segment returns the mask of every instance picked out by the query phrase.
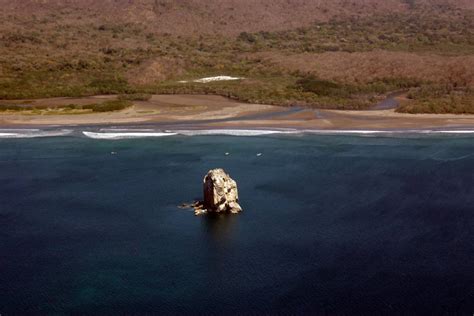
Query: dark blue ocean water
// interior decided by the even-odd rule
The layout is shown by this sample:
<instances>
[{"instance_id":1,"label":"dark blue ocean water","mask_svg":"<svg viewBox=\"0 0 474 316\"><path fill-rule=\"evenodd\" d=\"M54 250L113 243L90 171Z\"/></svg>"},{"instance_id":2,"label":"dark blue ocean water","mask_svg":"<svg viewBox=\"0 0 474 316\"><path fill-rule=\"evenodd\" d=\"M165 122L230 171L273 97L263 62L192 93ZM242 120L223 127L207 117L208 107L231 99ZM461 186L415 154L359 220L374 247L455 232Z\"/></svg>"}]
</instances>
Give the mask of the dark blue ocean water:
<instances>
[{"instance_id":1,"label":"dark blue ocean water","mask_svg":"<svg viewBox=\"0 0 474 316\"><path fill-rule=\"evenodd\" d=\"M472 314L474 310L474 139L470 137L428 137L416 138L331 136L254 137L178 137L105 141L74 137L0 140L0 315L51 314L190 314L275 313L358 314ZM191 211L178 209L177 205L201 197L201 180L208 169L222 166L237 180L244 212L238 216L195 217Z\"/></svg>"}]
</instances>

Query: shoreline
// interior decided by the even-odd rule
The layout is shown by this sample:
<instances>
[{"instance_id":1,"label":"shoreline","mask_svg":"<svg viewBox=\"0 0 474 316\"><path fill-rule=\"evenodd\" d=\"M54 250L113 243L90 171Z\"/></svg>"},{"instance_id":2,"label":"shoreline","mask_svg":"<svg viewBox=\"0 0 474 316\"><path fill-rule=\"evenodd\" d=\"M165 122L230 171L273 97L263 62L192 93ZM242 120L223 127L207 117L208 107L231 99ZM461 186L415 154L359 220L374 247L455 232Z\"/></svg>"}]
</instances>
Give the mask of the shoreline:
<instances>
[{"instance_id":1,"label":"shoreline","mask_svg":"<svg viewBox=\"0 0 474 316\"><path fill-rule=\"evenodd\" d=\"M470 137L474 136L474 129L431 129L405 130L401 129L397 130L335 130L295 129L195 129L177 130L147 129L133 128L129 129L119 128L76 128L69 129L31 129L20 128L0 129L0 139L23 139L57 137L67 137L86 138L100 140L112 140L135 139L171 137L220 136L249 137L280 136L296 137L301 136L331 136L390 137L411 138L434 137Z\"/></svg>"},{"instance_id":2,"label":"shoreline","mask_svg":"<svg viewBox=\"0 0 474 316\"><path fill-rule=\"evenodd\" d=\"M116 126L128 127L133 126L146 126L165 129L198 129L202 130L213 129L284 129L307 130L366 130L370 131L385 130L425 130L474 128L474 115L442 114L410 114L398 113L393 109L355 111L316 109L296 107L284 107L269 105L244 103L218 96L210 95L153 95L149 101L136 101L133 106L121 111L101 113L80 114L41 115L10 113L0 113L0 129L15 128L30 128ZM109 99L115 96L95 96L79 99L63 98L41 99L35 101L26 100L38 104L59 104L73 101L86 103L95 102L99 99Z\"/></svg>"}]
</instances>

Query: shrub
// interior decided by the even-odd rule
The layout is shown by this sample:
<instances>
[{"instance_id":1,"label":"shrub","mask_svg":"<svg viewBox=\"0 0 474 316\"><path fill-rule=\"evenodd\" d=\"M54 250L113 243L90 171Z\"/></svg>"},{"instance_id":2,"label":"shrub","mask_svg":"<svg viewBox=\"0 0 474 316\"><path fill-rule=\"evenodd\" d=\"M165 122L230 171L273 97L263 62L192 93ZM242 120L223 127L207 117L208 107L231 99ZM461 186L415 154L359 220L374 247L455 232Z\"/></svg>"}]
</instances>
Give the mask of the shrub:
<instances>
[{"instance_id":1,"label":"shrub","mask_svg":"<svg viewBox=\"0 0 474 316\"><path fill-rule=\"evenodd\" d=\"M132 105L133 104L129 101L123 100L109 100L111 101L106 101L102 103L96 104L85 105L81 108L85 109L89 109L93 111L94 112L104 112L117 111L122 110Z\"/></svg>"},{"instance_id":2,"label":"shrub","mask_svg":"<svg viewBox=\"0 0 474 316\"><path fill-rule=\"evenodd\" d=\"M332 81L322 80L312 76L297 80L297 86L301 88L303 91L308 92L314 93L318 95L324 96L339 95L341 92L342 87L338 84Z\"/></svg>"},{"instance_id":3,"label":"shrub","mask_svg":"<svg viewBox=\"0 0 474 316\"><path fill-rule=\"evenodd\" d=\"M256 36L250 33L245 32L241 32L239 35L238 40L249 43L255 43L257 40Z\"/></svg>"},{"instance_id":4,"label":"shrub","mask_svg":"<svg viewBox=\"0 0 474 316\"><path fill-rule=\"evenodd\" d=\"M92 80L87 87L94 89L95 93L102 94L113 94L126 93L128 89L128 85L127 81L122 78L101 78Z\"/></svg>"},{"instance_id":5,"label":"shrub","mask_svg":"<svg viewBox=\"0 0 474 316\"><path fill-rule=\"evenodd\" d=\"M469 89L461 89L455 90L445 86L423 86L419 88L413 89L408 93L409 100L402 103L400 107L396 110L399 112L410 113L438 113L442 114L446 113L467 114L474 114L474 92Z\"/></svg>"}]
</instances>

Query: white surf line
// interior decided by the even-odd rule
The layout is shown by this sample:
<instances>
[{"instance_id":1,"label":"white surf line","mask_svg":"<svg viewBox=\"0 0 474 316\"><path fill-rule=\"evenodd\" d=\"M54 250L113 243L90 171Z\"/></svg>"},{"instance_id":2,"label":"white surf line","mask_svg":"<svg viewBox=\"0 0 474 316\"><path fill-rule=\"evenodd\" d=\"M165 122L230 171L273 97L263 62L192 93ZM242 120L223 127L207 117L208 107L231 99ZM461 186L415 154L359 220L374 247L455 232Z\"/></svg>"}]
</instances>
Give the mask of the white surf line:
<instances>
[{"instance_id":1,"label":"white surf line","mask_svg":"<svg viewBox=\"0 0 474 316\"><path fill-rule=\"evenodd\" d=\"M443 131L436 131L434 132L445 134L474 134L474 130L447 130Z\"/></svg>"},{"instance_id":2,"label":"white surf line","mask_svg":"<svg viewBox=\"0 0 474 316\"><path fill-rule=\"evenodd\" d=\"M27 129L23 130L18 130L15 132L4 132L0 132L0 138L30 138L51 137L65 136L72 133L72 130L43 131L39 130L30 130Z\"/></svg>"},{"instance_id":3,"label":"white surf line","mask_svg":"<svg viewBox=\"0 0 474 316\"><path fill-rule=\"evenodd\" d=\"M20 129L22 128L18 129L12 128L10 129L0 129L0 132L36 132L41 130L38 129Z\"/></svg>"},{"instance_id":4,"label":"white surf line","mask_svg":"<svg viewBox=\"0 0 474 316\"><path fill-rule=\"evenodd\" d=\"M192 80L190 81L184 80L178 82L180 83L186 83L190 82L201 83L206 83L216 81L228 81L245 79L241 77L223 76L224 75L220 76L208 77Z\"/></svg>"},{"instance_id":5,"label":"white surf line","mask_svg":"<svg viewBox=\"0 0 474 316\"><path fill-rule=\"evenodd\" d=\"M474 130L302 130L303 133L320 134L367 134L365 135L374 134L474 134Z\"/></svg>"},{"instance_id":6,"label":"white surf line","mask_svg":"<svg viewBox=\"0 0 474 316\"><path fill-rule=\"evenodd\" d=\"M13 137L18 134L12 133L0 133L0 138L6 138Z\"/></svg>"},{"instance_id":7,"label":"white surf line","mask_svg":"<svg viewBox=\"0 0 474 316\"><path fill-rule=\"evenodd\" d=\"M103 132L153 132L156 130L154 129L136 129L118 128L101 128L100 131Z\"/></svg>"},{"instance_id":8,"label":"white surf line","mask_svg":"<svg viewBox=\"0 0 474 316\"><path fill-rule=\"evenodd\" d=\"M210 135L208 136L214 135L219 136L217 135L238 136L257 136L279 134L297 134L301 131L293 130L265 130L243 129L208 129L206 130L175 130L171 131L180 135L189 136L203 136Z\"/></svg>"},{"instance_id":9,"label":"white surf line","mask_svg":"<svg viewBox=\"0 0 474 316\"><path fill-rule=\"evenodd\" d=\"M374 130L302 130L303 133L318 134L373 134L390 133L392 133L388 131Z\"/></svg>"},{"instance_id":10,"label":"white surf line","mask_svg":"<svg viewBox=\"0 0 474 316\"><path fill-rule=\"evenodd\" d=\"M84 131L82 132L86 137L96 139L120 139L135 138L158 137L162 137L178 135L187 136L247 136L286 135L318 134L321 135L401 135L420 134L425 135L448 134L456 135L457 134L474 134L474 130L384 130L314 130L308 129L304 130L290 129L273 130L263 129L215 129L193 130L167 130L160 132L154 132L151 128L149 133L147 130L119 129L112 129L103 131L99 132L92 132ZM3 133L6 138L14 133ZM1 132L0 137L2 137Z\"/></svg>"},{"instance_id":11,"label":"white surf line","mask_svg":"<svg viewBox=\"0 0 474 316\"><path fill-rule=\"evenodd\" d=\"M83 131L82 134L89 138L98 139L105 139L112 140L132 138L136 138L157 137L161 137L177 135L177 133L169 132L137 132L115 133L110 133L112 132L103 133L91 132Z\"/></svg>"}]
</instances>

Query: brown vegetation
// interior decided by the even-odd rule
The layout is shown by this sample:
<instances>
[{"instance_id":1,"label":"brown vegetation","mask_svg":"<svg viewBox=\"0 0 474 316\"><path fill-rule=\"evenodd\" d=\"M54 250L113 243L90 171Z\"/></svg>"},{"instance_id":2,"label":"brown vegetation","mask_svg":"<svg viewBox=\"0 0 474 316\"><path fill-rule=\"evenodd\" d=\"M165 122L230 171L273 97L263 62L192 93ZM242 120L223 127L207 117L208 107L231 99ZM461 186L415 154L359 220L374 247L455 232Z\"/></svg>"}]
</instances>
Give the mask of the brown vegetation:
<instances>
[{"instance_id":1,"label":"brown vegetation","mask_svg":"<svg viewBox=\"0 0 474 316\"><path fill-rule=\"evenodd\" d=\"M404 1L396 0L336 0L331 2L319 0L262 0L258 1L248 0L139 0L135 1L121 0L81 0L75 1L53 0L24 0L20 1L0 0L0 6L4 14L15 13L21 18L30 18L33 13L40 19L54 15L59 16L67 14L67 22L74 25L86 23L102 21L107 24L119 21L126 23L136 23L146 25L149 29L162 33L168 33L185 35L196 34L237 34L242 31L253 32L264 30L284 30L308 25L316 21L326 21L333 17L341 15L352 15L359 16L390 11L394 12L407 10L408 6Z\"/></svg>"},{"instance_id":2,"label":"brown vegetation","mask_svg":"<svg viewBox=\"0 0 474 316\"><path fill-rule=\"evenodd\" d=\"M125 76L129 83L136 85L149 85L158 83L178 76L183 75L184 61L177 59L162 57L154 58L145 61L135 68L128 70Z\"/></svg>"},{"instance_id":3,"label":"brown vegetation","mask_svg":"<svg viewBox=\"0 0 474 316\"><path fill-rule=\"evenodd\" d=\"M345 52L328 52L320 54L311 53L286 55L277 53L266 53L249 55L253 58L259 58L287 69L310 73L327 80L334 80L339 82L358 83L368 83L378 79L396 79L400 78L409 79L418 82L432 82L474 87L474 55L464 56L443 56L432 54L424 54L404 52L379 51L349 53Z\"/></svg>"},{"instance_id":4,"label":"brown vegetation","mask_svg":"<svg viewBox=\"0 0 474 316\"><path fill-rule=\"evenodd\" d=\"M434 107L421 104L440 104L436 107L460 112L453 103L464 103L462 113L473 106L471 90L474 84L474 4L468 0L339 0L332 1L306 0L264 0L260 1L240 0L113 0L96 1L34 0L14 1L0 0L0 99L23 99L27 98L105 94L201 93L218 94L250 102L289 105L295 104L326 108L367 109L389 91L401 89L411 90L414 97L399 110L435 112ZM246 77L243 81L200 84L190 83L182 84L177 81L222 74ZM419 89L431 90L433 95L421 97L415 96ZM452 92L440 95L438 86L447 86Z\"/></svg>"},{"instance_id":5,"label":"brown vegetation","mask_svg":"<svg viewBox=\"0 0 474 316\"><path fill-rule=\"evenodd\" d=\"M428 12L433 8L474 9L474 3L470 0L334 0L330 1L316 0L204 0L100 0L78 0L74 1L58 0L24 0L18 1L0 0L0 13L7 15L14 14L20 18L30 19L33 14L40 20L44 18L55 17L62 19L70 25L75 25L93 22L107 24L120 22L145 25L156 32L185 35L196 34L237 34L243 31L249 32L286 30L309 25L316 21L327 21L333 18L371 16L375 14L385 14L389 12L408 12L415 9L421 9Z\"/></svg>"},{"instance_id":6,"label":"brown vegetation","mask_svg":"<svg viewBox=\"0 0 474 316\"><path fill-rule=\"evenodd\" d=\"M415 114L422 113L433 113L444 114L448 113L465 114L474 114L474 91L470 88L457 88L452 85L424 86L410 90L407 100L403 100L402 104L397 110L398 112Z\"/></svg>"}]
</instances>

